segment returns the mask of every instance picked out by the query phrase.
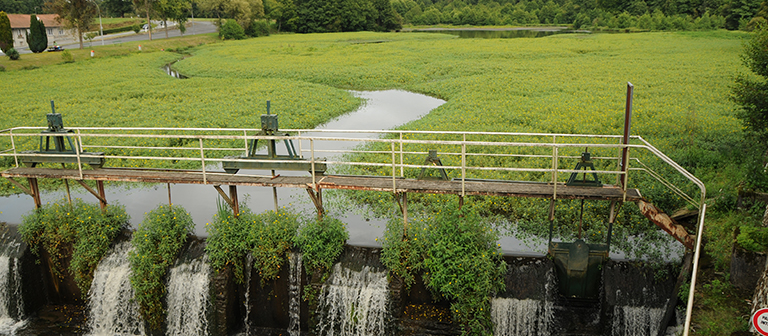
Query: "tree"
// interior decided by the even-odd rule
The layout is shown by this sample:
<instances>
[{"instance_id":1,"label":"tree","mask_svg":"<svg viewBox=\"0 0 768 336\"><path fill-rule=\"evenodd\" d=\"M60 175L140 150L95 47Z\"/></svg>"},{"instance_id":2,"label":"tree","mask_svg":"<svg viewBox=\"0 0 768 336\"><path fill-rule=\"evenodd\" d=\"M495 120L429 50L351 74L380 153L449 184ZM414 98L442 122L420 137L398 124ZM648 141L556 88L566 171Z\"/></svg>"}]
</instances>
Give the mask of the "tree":
<instances>
[{"instance_id":1,"label":"tree","mask_svg":"<svg viewBox=\"0 0 768 336\"><path fill-rule=\"evenodd\" d=\"M86 0L53 0L47 3L46 7L52 12L58 14L57 21L63 24L66 28L75 29L79 39L80 49L83 49L83 36L89 29L93 20L97 13L97 7L92 1Z\"/></svg>"},{"instance_id":2,"label":"tree","mask_svg":"<svg viewBox=\"0 0 768 336\"><path fill-rule=\"evenodd\" d=\"M12 31L10 25L10 21L5 12L0 11L0 49L2 52L7 54L7 51L13 47L13 40Z\"/></svg>"},{"instance_id":3,"label":"tree","mask_svg":"<svg viewBox=\"0 0 768 336\"><path fill-rule=\"evenodd\" d=\"M29 46L30 51L34 53L39 53L45 51L47 47L48 42L44 24L42 21L37 19L36 15L30 15L30 31L27 37L27 42Z\"/></svg>"},{"instance_id":4,"label":"tree","mask_svg":"<svg viewBox=\"0 0 768 336\"><path fill-rule=\"evenodd\" d=\"M181 27L187 20L187 12L191 6L191 2L187 0L158 0L154 2L154 8L156 12L161 18L166 29L165 32L167 39L168 37L167 21L170 20L178 22Z\"/></svg>"},{"instance_id":5,"label":"tree","mask_svg":"<svg viewBox=\"0 0 768 336\"><path fill-rule=\"evenodd\" d=\"M116 17L123 17L125 13L132 13L134 9L133 4L131 0L104 0L102 7L109 15Z\"/></svg>"},{"instance_id":6,"label":"tree","mask_svg":"<svg viewBox=\"0 0 768 336\"><path fill-rule=\"evenodd\" d=\"M741 107L737 115L742 121L747 131L753 139L765 147L768 143L768 27L761 26L754 30L753 36L744 46L744 51L742 58L744 65L760 77L756 79L743 75L737 76L732 98Z\"/></svg>"}]
</instances>

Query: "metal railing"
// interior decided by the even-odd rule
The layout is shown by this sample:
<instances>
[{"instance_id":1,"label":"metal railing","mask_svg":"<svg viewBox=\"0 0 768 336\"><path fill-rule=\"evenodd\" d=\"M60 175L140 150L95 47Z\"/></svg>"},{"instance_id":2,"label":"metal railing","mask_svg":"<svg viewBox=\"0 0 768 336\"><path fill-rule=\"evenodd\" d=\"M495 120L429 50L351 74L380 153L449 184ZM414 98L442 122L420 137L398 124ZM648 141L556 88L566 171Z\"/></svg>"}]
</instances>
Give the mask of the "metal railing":
<instances>
[{"instance_id":1,"label":"metal railing","mask_svg":"<svg viewBox=\"0 0 768 336\"><path fill-rule=\"evenodd\" d=\"M428 154L426 148L441 147L447 150L438 152L449 164L439 167L448 171L458 171L464 196L468 172L482 177L482 171L507 176L511 173L535 173L548 178L540 178L535 182L545 182L554 186L552 198L557 198L557 188L561 183L562 174L582 173L586 171L563 168L563 161L580 159L573 150L584 148L590 151L613 152L617 155L591 157L596 162L616 161L615 169L589 170L601 176L614 175L626 194L626 184L620 183L625 173L618 168L621 149L642 150L668 166L699 188L700 194L698 200L673 183L636 156L630 158L629 172L644 172L690 204L698 208L703 204L706 194L703 183L640 136L632 136L633 143L628 145L620 144L621 136L617 135L481 132L443 132L388 130L343 130L287 129L280 132L291 135L275 136L256 135L261 129L223 128L120 128L78 127L69 129L75 144L74 154L55 154L62 157L70 156L77 158L77 168L82 179L83 166L81 159L84 151L102 150L109 166L121 160L132 160L144 166L163 166L162 161L197 161L205 184L209 174L225 174L208 166L232 159L224 156L248 152L250 140L298 141L298 153L312 164L321 160L320 155L337 154L322 161L331 167L379 167L377 174L385 174L392 178L393 190L396 190L397 179L405 177L405 171L437 167L417 162ZM36 149L28 143L41 136L42 127L17 127L0 131L0 141L5 137L10 148L0 148L0 156L13 157L15 166L21 166L20 157L51 156L47 154L21 152ZM476 162L484 158L514 165L472 165L469 161ZM275 163L280 161L263 159L240 158L240 160L265 163ZM160 145L162 140L182 141L182 146ZM334 143L336 148L316 148L318 143ZM159 151L172 151L173 155L149 155ZM146 144L129 143L135 139L148 140ZM373 157L377 160L360 161L361 156ZM373 144L370 146L343 146L349 144ZM125 151L140 151L141 153L120 154ZM314 188L316 183L316 174L312 173ZM158 134L171 131L176 134ZM18 148L21 142L25 148Z\"/></svg>"}]
</instances>

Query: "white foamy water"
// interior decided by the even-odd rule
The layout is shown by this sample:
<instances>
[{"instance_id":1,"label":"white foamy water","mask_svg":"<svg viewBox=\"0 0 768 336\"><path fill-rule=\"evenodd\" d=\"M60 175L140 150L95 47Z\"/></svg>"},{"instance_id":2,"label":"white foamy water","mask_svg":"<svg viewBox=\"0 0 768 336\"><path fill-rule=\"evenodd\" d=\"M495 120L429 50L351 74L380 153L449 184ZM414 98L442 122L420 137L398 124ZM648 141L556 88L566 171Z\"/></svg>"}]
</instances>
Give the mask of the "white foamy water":
<instances>
[{"instance_id":1,"label":"white foamy water","mask_svg":"<svg viewBox=\"0 0 768 336\"><path fill-rule=\"evenodd\" d=\"M376 272L365 266L360 272L341 267L341 264L336 264L329 279L323 287L317 310L319 316L318 331L319 335L351 335L368 336L385 334L385 320L388 298L386 272Z\"/></svg>"},{"instance_id":2,"label":"white foamy water","mask_svg":"<svg viewBox=\"0 0 768 336\"><path fill-rule=\"evenodd\" d=\"M128 242L121 242L116 245L97 266L89 293L89 307L90 315L88 323L91 335L143 335L144 332L137 304L133 301L134 293L130 283L130 264L128 258L132 245Z\"/></svg>"},{"instance_id":3,"label":"white foamy water","mask_svg":"<svg viewBox=\"0 0 768 336\"><path fill-rule=\"evenodd\" d=\"M554 314L552 302L528 299L521 300L510 298L494 298L492 301L492 307L491 316L494 323L494 336L541 336L550 335L550 329Z\"/></svg>"},{"instance_id":4,"label":"white foamy water","mask_svg":"<svg viewBox=\"0 0 768 336\"><path fill-rule=\"evenodd\" d=\"M614 336L653 336L658 335L658 328L664 313L664 309L660 308L621 306L614 307L612 334Z\"/></svg>"},{"instance_id":5,"label":"white foamy water","mask_svg":"<svg viewBox=\"0 0 768 336\"><path fill-rule=\"evenodd\" d=\"M19 259L10 257L4 255L0 257L0 334L5 335L15 335L17 331L26 326L27 322L24 315L24 307L22 293L22 282L21 275L19 271Z\"/></svg>"},{"instance_id":6,"label":"white foamy water","mask_svg":"<svg viewBox=\"0 0 768 336\"><path fill-rule=\"evenodd\" d=\"M169 277L167 297L167 304L168 310L166 335L192 336L196 335L203 336L209 334L208 329L207 309L209 305L210 269L206 256L187 263L183 263L171 268Z\"/></svg>"},{"instance_id":7,"label":"white foamy water","mask_svg":"<svg viewBox=\"0 0 768 336\"><path fill-rule=\"evenodd\" d=\"M290 266L289 273L289 324L288 331L290 336L300 336L301 332L300 327L301 280L302 268L302 254L293 252L289 254L289 262Z\"/></svg>"}]
</instances>

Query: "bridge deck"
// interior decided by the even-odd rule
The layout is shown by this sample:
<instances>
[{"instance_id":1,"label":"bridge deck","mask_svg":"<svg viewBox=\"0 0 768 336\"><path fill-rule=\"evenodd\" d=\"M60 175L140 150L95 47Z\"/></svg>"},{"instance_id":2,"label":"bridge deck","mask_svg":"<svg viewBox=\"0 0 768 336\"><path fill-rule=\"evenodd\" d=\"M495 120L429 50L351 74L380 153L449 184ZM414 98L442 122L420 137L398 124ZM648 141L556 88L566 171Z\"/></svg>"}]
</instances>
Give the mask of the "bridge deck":
<instances>
[{"instance_id":1,"label":"bridge deck","mask_svg":"<svg viewBox=\"0 0 768 336\"><path fill-rule=\"evenodd\" d=\"M296 176L260 177L241 175L233 175L222 172L207 172L204 180L202 171L106 168L92 170L83 170L83 180L159 183L228 185L274 187L310 188L312 181L312 176ZM481 195L544 198L552 198L555 190L553 184L533 182L488 180L465 180L465 195ZM316 177L316 182L321 189L337 189L383 191L392 191L393 183L391 177L325 175ZM396 192L451 194L462 194L462 180L443 181L439 180L420 180L396 178ZM623 200L624 194L620 187L610 185L599 187L584 187L566 186L562 183L558 183L556 192L559 199ZM79 170L67 169L37 168L22 168L4 170L0 176L14 178L35 178L80 179ZM637 189L627 189L626 201L636 201L642 197Z\"/></svg>"}]
</instances>

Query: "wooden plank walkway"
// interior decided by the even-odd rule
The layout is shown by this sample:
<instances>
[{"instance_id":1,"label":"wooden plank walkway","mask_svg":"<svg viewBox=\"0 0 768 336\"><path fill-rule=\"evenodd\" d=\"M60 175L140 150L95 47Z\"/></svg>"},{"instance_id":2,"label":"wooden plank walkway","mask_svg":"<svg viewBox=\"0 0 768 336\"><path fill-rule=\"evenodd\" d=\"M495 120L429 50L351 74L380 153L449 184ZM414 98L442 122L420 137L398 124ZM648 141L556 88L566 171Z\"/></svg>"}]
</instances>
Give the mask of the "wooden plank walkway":
<instances>
[{"instance_id":1,"label":"wooden plank walkway","mask_svg":"<svg viewBox=\"0 0 768 336\"><path fill-rule=\"evenodd\" d=\"M83 170L83 180L184 184L197 184L278 187L311 188L312 176L296 176L260 177L233 175L222 172L208 172L204 181L202 171L107 168L91 170ZM533 182L486 180L466 180L465 185L465 195L474 195L543 198L552 198L555 189L552 184ZM336 189L383 191L393 192L393 183L391 177L326 175L315 177L319 189ZM462 194L462 180L443 181L439 180L421 180L396 178L396 192L447 194ZM557 199L580 199L622 201L624 197L621 188L611 185L600 187L584 187L566 186L562 183L557 184ZM80 179L78 169L29 168L19 167L3 171L0 176L11 178L35 178ZM642 198L637 189L627 189L626 201L636 201Z\"/></svg>"}]
</instances>

